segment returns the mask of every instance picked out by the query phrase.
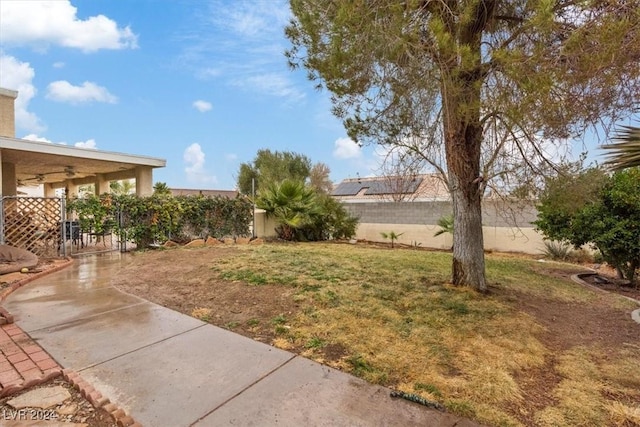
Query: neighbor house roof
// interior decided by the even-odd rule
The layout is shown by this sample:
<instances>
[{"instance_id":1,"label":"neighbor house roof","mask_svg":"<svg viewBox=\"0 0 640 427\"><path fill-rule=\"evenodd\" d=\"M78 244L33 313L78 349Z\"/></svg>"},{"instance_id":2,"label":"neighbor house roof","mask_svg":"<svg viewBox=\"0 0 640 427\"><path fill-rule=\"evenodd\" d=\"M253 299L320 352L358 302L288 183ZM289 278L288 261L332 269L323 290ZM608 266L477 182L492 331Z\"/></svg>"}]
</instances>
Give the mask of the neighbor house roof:
<instances>
[{"instance_id":1,"label":"neighbor house roof","mask_svg":"<svg viewBox=\"0 0 640 427\"><path fill-rule=\"evenodd\" d=\"M342 181L335 187L331 194L337 199L344 201L397 201L402 200L407 201L416 200L425 201L450 200L449 192L445 184L437 174L422 174L409 177L393 176L358 178L349 178Z\"/></svg>"}]
</instances>

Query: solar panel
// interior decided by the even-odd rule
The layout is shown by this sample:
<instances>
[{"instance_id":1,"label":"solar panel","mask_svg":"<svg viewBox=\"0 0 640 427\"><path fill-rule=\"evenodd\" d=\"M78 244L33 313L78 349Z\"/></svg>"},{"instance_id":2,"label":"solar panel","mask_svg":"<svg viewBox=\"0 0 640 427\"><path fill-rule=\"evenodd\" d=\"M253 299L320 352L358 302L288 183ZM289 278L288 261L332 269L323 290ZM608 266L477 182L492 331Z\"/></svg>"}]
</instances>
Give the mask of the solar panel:
<instances>
[{"instance_id":1,"label":"solar panel","mask_svg":"<svg viewBox=\"0 0 640 427\"><path fill-rule=\"evenodd\" d=\"M414 193L422 182L424 178L416 178L410 181L408 180L398 179L394 180L381 178L381 180L370 182L370 188L366 191L365 195L378 195L398 193L399 194L409 194Z\"/></svg>"},{"instance_id":2,"label":"solar panel","mask_svg":"<svg viewBox=\"0 0 640 427\"><path fill-rule=\"evenodd\" d=\"M364 195L377 195L392 194L396 193L401 194L410 194L415 192L423 181L422 176L411 180L399 178L395 179L389 178L381 178L377 180L368 180L360 182L350 181L341 183L333 190L332 195L337 196L356 196L363 188L367 189Z\"/></svg>"},{"instance_id":3,"label":"solar panel","mask_svg":"<svg viewBox=\"0 0 640 427\"><path fill-rule=\"evenodd\" d=\"M363 186L361 183L355 182L342 182L333 190L332 195L337 196L349 196L356 195L360 191Z\"/></svg>"}]
</instances>

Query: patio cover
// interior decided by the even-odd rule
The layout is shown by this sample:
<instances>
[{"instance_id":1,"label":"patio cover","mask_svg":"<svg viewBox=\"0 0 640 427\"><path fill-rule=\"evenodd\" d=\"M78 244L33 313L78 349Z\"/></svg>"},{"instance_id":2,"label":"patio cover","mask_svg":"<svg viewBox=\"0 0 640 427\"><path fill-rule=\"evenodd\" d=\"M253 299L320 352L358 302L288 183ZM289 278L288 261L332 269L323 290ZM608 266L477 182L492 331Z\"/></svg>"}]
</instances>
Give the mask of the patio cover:
<instances>
[{"instance_id":1,"label":"patio cover","mask_svg":"<svg viewBox=\"0 0 640 427\"><path fill-rule=\"evenodd\" d=\"M38 142L14 138L0 137L0 150L2 190L2 196L16 195L17 185L33 185L44 184L46 197L52 194L56 188L66 188L71 195L77 193L78 185L95 184L97 194L109 192L109 181L136 178L136 193L141 196L151 194L153 190L152 168L165 167L166 163L164 159L81 148L57 144Z\"/></svg>"}]
</instances>

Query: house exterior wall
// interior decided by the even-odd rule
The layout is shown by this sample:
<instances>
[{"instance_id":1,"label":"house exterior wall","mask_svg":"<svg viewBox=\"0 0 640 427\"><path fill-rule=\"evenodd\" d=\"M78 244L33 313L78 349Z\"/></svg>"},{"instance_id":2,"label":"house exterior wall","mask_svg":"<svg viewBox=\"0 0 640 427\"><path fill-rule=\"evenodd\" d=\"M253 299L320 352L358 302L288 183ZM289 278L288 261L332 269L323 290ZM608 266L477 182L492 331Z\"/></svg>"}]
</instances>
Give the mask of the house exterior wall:
<instances>
[{"instance_id":1,"label":"house exterior wall","mask_svg":"<svg viewBox=\"0 0 640 427\"><path fill-rule=\"evenodd\" d=\"M15 119L14 102L17 96L17 92L6 89L0 88L0 136L4 137L15 138Z\"/></svg>"}]
</instances>

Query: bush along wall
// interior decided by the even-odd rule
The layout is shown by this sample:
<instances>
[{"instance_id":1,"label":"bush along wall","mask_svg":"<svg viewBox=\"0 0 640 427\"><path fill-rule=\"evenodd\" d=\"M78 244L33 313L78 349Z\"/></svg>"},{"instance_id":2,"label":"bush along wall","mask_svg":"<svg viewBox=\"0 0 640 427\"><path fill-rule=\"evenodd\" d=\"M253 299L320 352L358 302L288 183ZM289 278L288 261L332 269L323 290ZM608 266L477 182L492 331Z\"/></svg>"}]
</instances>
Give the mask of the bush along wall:
<instances>
[{"instance_id":1,"label":"bush along wall","mask_svg":"<svg viewBox=\"0 0 640 427\"><path fill-rule=\"evenodd\" d=\"M91 195L86 197L73 199L67 203L67 210L69 215L77 218L83 231L101 231L107 227L122 240L133 241L139 249L155 244L161 244L168 240L183 242L196 238L207 238L211 236L217 238L248 236L250 232L249 226L252 218L252 203L244 197L232 199L222 197L186 196L175 197L164 194L157 194L147 197L139 197L132 195L115 195L105 194L101 196Z\"/></svg>"}]
</instances>

